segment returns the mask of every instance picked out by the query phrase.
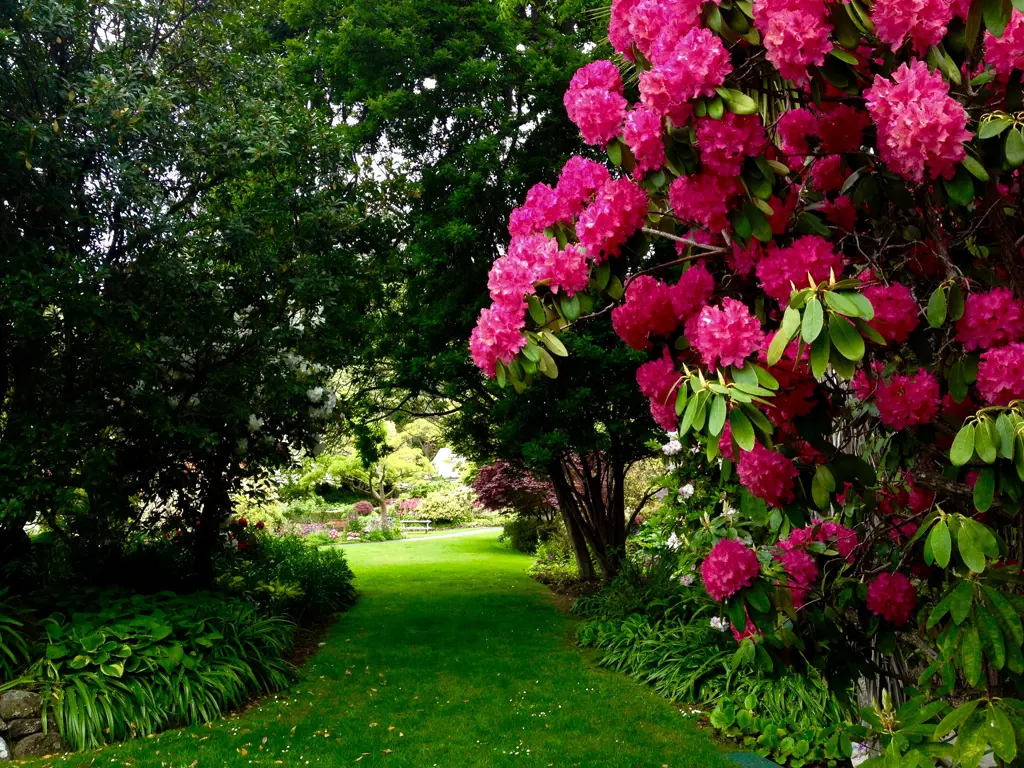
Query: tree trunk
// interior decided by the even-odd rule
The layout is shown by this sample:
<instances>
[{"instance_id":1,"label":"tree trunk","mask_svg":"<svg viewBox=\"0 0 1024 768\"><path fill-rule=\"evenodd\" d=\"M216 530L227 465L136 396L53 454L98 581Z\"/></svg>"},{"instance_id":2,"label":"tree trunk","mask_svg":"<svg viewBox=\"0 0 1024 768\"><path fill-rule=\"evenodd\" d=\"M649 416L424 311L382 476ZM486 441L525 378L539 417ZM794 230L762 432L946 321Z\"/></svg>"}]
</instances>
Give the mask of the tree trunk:
<instances>
[{"instance_id":1,"label":"tree trunk","mask_svg":"<svg viewBox=\"0 0 1024 768\"><path fill-rule=\"evenodd\" d=\"M213 459L207 466L206 491L203 496L201 509L195 532L193 555L193 574L197 586L206 587L213 583L214 577L214 556L217 550L221 524L230 514L232 506L227 479L220 463Z\"/></svg>"},{"instance_id":2,"label":"tree trunk","mask_svg":"<svg viewBox=\"0 0 1024 768\"><path fill-rule=\"evenodd\" d=\"M580 580L585 581L592 581L596 579L596 572L584 532L579 519L579 511L574 498L568 488L567 482L563 476L561 466L556 463L550 473L559 503L559 510L567 530L573 549Z\"/></svg>"}]
</instances>

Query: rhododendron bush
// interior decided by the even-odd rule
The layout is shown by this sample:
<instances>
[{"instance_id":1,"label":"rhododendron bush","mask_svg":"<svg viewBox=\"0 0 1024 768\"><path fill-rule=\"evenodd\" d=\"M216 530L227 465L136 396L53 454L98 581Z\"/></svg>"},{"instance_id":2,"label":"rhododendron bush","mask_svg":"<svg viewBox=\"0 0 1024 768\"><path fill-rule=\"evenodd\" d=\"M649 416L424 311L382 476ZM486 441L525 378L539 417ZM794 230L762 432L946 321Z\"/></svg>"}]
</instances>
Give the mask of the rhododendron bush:
<instances>
[{"instance_id":1,"label":"rhododendron bush","mask_svg":"<svg viewBox=\"0 0 1024 768\"><path fill-rule=\"evenodd\" d=\"M650 400L652 418L740 481L745 499L734 528L749 532L749 544L734 532L711 548L700 572L710 597L720 601L740 639L734 663L778 670L814 664L838 687L858 677L880 675L911 700L897 711L888 702L865 711L868 735L888 765L975 764L986 754L1013 763L1024 731L1024 704L1016 697L1024 668L1019 523L1024 485L1024 271L1020 168L1024 161L1021 73L1024 68L1024 14L1008 2L760 0L614 0L608 33L617 60L589 63L572 78L563 103L585 142L606 153L609 163L572 157L554 186L537 185L510 217L510 243L490 273L490 300L469 343L473 359L486 375L520 391L540 378L558 376L559 337L577 323L611 322L624 343L651 356L637 372L638 387Z\"/></svg>"}]
</instances>

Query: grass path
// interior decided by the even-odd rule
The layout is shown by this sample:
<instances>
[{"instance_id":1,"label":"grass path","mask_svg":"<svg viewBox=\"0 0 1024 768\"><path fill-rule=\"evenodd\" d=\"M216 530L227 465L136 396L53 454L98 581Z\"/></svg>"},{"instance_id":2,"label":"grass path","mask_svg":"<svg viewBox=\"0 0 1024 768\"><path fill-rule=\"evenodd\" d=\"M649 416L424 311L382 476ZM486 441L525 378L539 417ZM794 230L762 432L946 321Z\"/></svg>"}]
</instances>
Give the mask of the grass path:
<instances>
[{"instance_id":1,"label":"grass path","mask_svg":"<svg viewBox=\"0 0 1024 768\"><path fill-rule=\"evenodd\" d=\"M585 768L723 768L728 765L716 745L660 696L620 675L597 669L570 642L573 620L557 609L549 592L523 573L530 559L502 547L491 532L426 542L369 544L346 548L362 597L356 607L337 622L323 647L306 668L303 681L287 693L267 699L245 713L208 726L180 730L110 748L37 763L48 765L103 766L118 765L217 768L224 766L316 766L484 768L494 766L581 766Z\"/></svg>"}]
</instances>

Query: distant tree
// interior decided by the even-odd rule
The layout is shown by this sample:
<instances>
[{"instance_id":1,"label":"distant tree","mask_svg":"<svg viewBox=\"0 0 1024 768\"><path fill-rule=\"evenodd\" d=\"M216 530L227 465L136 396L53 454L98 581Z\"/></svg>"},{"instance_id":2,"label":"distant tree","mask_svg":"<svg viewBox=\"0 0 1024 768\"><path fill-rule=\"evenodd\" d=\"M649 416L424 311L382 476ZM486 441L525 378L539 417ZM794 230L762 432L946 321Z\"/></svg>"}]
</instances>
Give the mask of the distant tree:
<instances>
[{"instance_id":1,"label":"distant tree","mask_svg":"<svg viewBox=\"0 0 1024 768\"><path fill-rule=\"evenodd\" d=\"M550 518L557 510L558 504L554 489L550 481L540 479L537 475L521 466L517 466L504 461L500 461L480 468L472 484L477 499L484 508L496 511L510 509L520 514Z\"/></svg>"}]
</instances>

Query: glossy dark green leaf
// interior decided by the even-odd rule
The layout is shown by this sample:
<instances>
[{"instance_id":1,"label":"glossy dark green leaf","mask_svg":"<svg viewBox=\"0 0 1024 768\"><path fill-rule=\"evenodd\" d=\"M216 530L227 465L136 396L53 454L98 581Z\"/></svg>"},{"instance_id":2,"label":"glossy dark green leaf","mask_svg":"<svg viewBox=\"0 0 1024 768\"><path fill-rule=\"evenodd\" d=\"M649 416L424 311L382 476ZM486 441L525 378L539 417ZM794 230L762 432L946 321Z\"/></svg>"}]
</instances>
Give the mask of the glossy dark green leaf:
<instances>
[{"instance_id":1,"label":"glossy dark green leaf","mask_svg":"<svg viewBox=\"0 0 1024 768\"><path fill-rule=\"evenodd\" d=\"M743 451L749 451L753 449L755 441L755 436L753 427L747 415L739 408L733 408L729 413L728 417L730 422L732 437Z\"/></svg>"},{"instance_id":2,"label":"glossy dark green leaf","mask_svg":"<svg viewBox=\"0 0 1024 768\"><path fill-rule=\"evenodd\" d=\"M968 683L973 686L978 686L981 680L983 659L980 639L977 628L974 624L970 624L962 634L960 653L961 666Z\"/></svg>"},{"instance_id":3,"label":"glossy dark green leaf","mask_svg":"<svg viewBox=\"0 0 1024 768\"><path fill-rule=\"evenodd\" d=\"M823 377L828 365L829 355L831 348L829 334L820 334L811 345L811 355L810 353L812 375L819 380Z\"/></svg>"},{"instance_id":4,"label":"glossy dark green leaf","mask_svg":"<svg viewBox=\"0 0 1024 768\"><path fill-rule=\"evenodd\" d=\"M865 347L863 338L853 325L846 319L837 315L832 315L829 319L829 334L833 343L838 351L848 360L856 362L863 358Z\"/></svg>"},{"instance_id":5,"label":"glossy dark green leaf","mask_svg":"<svg viewBox=\"0 0 1024 768\"><path fill-rule=\"evenodd\" d=\"M989 662L996 669L1002 669L1005 665L1006 658L1005 649L1005 643L1002 633L996 620L980 602L975 606L976 622L983 651Z\"/></svg>"},{"instance_id":6,"label":"glossy dark green leaf","mask_svg":"<svg viewBox=\"0 0 1024 768\"><path fill-rule=\"evenodd\" d=\"M716 395L712 401L709 413L708 422L708 432L713 437L718 437L721 433L724 426L727 411L725 398L720 395Z\"/></svg>"},{"instance_id":7,"label":"glossy dark green leaf","mask_svg":"<svg viewBox=\"0 0 1024 768\"><path fill-rule=\"evenodd\" d=\"M971 156L969 154L962 162L963 167L973 176L982 182L986 182L990 180L990 175L983 165Z\"/></svg>"},{"instance_id":8,"label":"glossy dark green leaf","mask_svg":"<svg viewBox=\"0 0 1024 768\"><path fill-rule=\"evenodd\" d=\"M926 317L931 328L940 328L945 322L947 314L947 305L945 288L941 285L932 294L929 300L926 311Z\"/></svg>"},{"instance_id":9,"label":"glossy dark green leaf","mask_svg":"<svg viewBox=\"0 0 1024 768\"><path fill-rule=\"evenodd\" d=\"M851 294L831 291L826 291L824 294L825 303L833 310L843 315L851 317L856 317L860 315L860 309L857 303L849 298Z\"/></svg>"},{"instance_id":10,"label":"glossy dark green leaf","mask_svg":"<svg viewBox=\"0 0 1024 768\"><path fill-rule=\"evenodd\" d=\"M950 457L951 463L955 466L961 466L970 461L974 454L975 448L975 428L973 424L965 424L959 431L954 439L950 451Z\"/></svg>"},{"instance_id":11,"label":"glossy dark green leaf","mask_svg":"<svg viewBox=\"0 0 1024 768\"><path fill-rule=\"evenodd\" d=\"M938 520L929 533L927 540L934 560L940 567L944 568L948 565L951 555L951 539L948 527L945 520Z\"/></svg>"},{"instance_id":12,"label":"glossy dark green leaf","mask_svg":"<svg viewBox=\"0 0 1024 768\"><path fill-rule=\"evenodd\" d=\"M979 472L975 485L973 495L973 500L975 508L980 512L985 512L991 507L994 498L995 484L995 474L993 469L986 467Z\"/></svg>"},{"instance_id":13,"label":"glossy dark green leaf","mask_svg":"<svg viewBox=\"0 0 1024 768\"><path fill-rule=\"evenodd\" d=\"M997 453L998 435L996 432L994 423L989 418L983 418L978 423L975 429L975 450L981 460L990 464L995 461Z\"/></svg>"},{"instance_id":14,"label":"glossy dark green leaf","mask_svg":"<svg viewBox=\"0 0 1024 768\"><path fill-rule=\"evenodd\" d=\"M974 596L974 588L971 582L964 580L955 588L951 596L949 608L951 616L957 625L962 624L970 613L973 604Z\"/></svg>"},{"instance_id":15,"label":"glossy dark green leaf","mask_svg":"<svg viewBox=\"0 0 1024 768\"><path fill-rule=\"evenodd\" d=\"M1006 161L1011 167L1015 168L1024 164L1024 135L1022 135L1020 128L1014 127L1007 132L1004 148Z\"/></svg>"},{"instance_id":16,"label":"glossy dark green leaf","mask_svg":"<svg viewBox=\"0 0 1024 768\"><path fill-rule=\"evenodd\" d=\"M965 206L973 202L975 194L973 179L970 173L963 167L958 167L953 178L949 180L943 179L943 185L950 200L959 205Z\"/></svg>"},{"instance_id":17,"label":"glossy dark green leaf","mask_svg":"<svg viewBox=\"0 0 1024 768\"><path fill-rule=\"evenodd\" d=\"M986 29L990 32L997 38L1001 38L1006 27L1010 19L1013 7L1010 0L983 0L983 18Z\"/></svg>"},{"instance_id":18,"label":"glossy dark green leaf","mask_svg":"<svg viewBox=\"0 0 1024 768\"><path fill-rule=\"evenodd\" d=\"M784 355L786 348L799 330L801 322L800 312L790 307L784 313L782 323L772 342L769 347L767 361L771 365L776 364Z\"/></svg>"},{"instance_id":19,"label":"glossy dark green leaf","mask_svg":"<svg viewBox=\"0 0 1024 768\"><path fill-rule=\"evenodd\" d=\"M813 342L818 336L823 328L824 320L824 314L822 306L818 298L812 296L806 303L803 313L801 331L802 338L807 343Z\"/></svg>"},{"instance_id":20,"label":"glossy dark green leaf","mask_svg":"<svg viewBox=\"0 0 1024 768\"><path fill-rule=\"evenodd\" d=\"M1015 432L1013 425L1009 417L1006 413L1001 413L996 420L996 429L999 439L998 453L1003 458L1012 459L1013 457L1015 442L1014 438Z\"/></svg>"},{"instance_id":21,"label":"glossy dark green leaf","mask_svg":"<svg viewBox=\"0 0 1024 768\"><path fill-rule=\"evenodd\" d=\"M982 139L988 139L999 135L1013 124L1012 118L1005 116L995 116L990 119L984 121L981 125L978 131L978 137Z\"/></svg>"}]
</instances>

